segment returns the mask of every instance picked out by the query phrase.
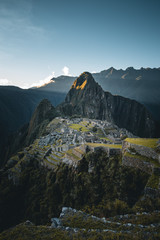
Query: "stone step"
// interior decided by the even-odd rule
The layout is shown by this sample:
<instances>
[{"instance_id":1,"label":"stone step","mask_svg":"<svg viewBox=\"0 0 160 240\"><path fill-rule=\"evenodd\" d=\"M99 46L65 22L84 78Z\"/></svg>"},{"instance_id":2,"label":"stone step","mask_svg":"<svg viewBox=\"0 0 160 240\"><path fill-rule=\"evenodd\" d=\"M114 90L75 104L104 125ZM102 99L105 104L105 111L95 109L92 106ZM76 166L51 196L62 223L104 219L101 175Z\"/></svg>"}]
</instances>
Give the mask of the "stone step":
<instances>
[{"instance_id":1,"label":"stone step","mask_svg":"<svg viewBox=\"0 0 160 240\"><path fill-rule=\"evenodd\" d=\"M52 158L57 161L60 161L59 155L58 157L56 154L52 153L49 155L49 158Z\"/></svg>"},{"instance_id":2,"label":"stone step","mask_svg":"<svg viewBox=\"0 0 160 240\"><path fill-rule=\"evenodd\" d=\"M47 161L51 163L51 164L55 164L55 165L59 164L59 160L58 160L54 158L50 159L49 157L44 158L48 160Z\"/></svg>"}]
</instances>

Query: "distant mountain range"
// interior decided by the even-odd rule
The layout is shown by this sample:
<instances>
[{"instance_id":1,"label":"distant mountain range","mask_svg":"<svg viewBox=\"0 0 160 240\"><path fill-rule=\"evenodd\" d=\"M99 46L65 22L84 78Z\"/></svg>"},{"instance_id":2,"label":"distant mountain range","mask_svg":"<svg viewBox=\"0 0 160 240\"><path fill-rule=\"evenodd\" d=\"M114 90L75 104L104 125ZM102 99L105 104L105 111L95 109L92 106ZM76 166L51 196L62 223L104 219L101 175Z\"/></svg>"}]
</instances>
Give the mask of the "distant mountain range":
<instances>
[{"instance_id":1,"label":"distant mountain range","mask_svg":"<svg viewBox=\"0 0 160 240\"><path fill-rule=\"evenodd\" d=\"M92 75L96 82L98 82L104 90L109 92L115 95L118 95L132 99L133 99L145 105L152 114L155 119L160 120L160 93L159 95L160 89L160 68L142 68L137 70L132 67L130 67L125 70L117 70L112 67L108 69L97 73L93 73ZM60 76L56 78L52 78L52 82L36 89L39 91L53 91L66 93L69 91L70 87L74 81L78 77Z\"/></svg>"}]
</instances>

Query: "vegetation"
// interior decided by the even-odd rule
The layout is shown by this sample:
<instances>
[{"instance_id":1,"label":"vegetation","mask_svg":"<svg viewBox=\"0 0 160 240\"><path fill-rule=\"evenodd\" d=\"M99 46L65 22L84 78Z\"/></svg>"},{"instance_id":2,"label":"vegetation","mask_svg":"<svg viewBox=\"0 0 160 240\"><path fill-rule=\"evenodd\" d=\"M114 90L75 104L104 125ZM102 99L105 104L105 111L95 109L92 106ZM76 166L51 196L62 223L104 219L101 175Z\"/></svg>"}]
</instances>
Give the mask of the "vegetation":
<instances>
[{"instance_id":1,"label":"vegetation","mask_svg":"<svg viewBox=\"0 0 160 240\"><path fill-rule=\"evenodd\" d=\"M114 141L106 137L102 137L99 139L103 139L110 142L112 142Z\"/></svg>"},{"instance_id":2,"label":"vegetation","mask_svg":"<svg viewBox=\"0 0 160 240\"><path fill-rule=\"evenodd\" d=\"M127 138L124 140L130 143L139 145L151 148L156 148L157 146L158 139L154 138Z\"/></svg>"},{"instance_id":3,"label":"vegetation","mask_svg":"<svg viewBox=\"0 0 160 240\"><path fill-rule=\"evenodd\" d=\"M134 153L134 154L127 152L125 152L125 156L132 157L130 158L135 158L143 161L152 163L153 164L158 167L160 167L160 164L158 160L157 159L149 158L145 156L143 156L135 152Z\"/></svg>"},{"instance_id":4,"label":"vegetation","mask_svg":"<svg viewBox=\"0 0 160 240\"><path fill-rule=\"evenodd\" d=\"M0 233L0 240L9 240L13 239L18 240L67 240L140 240L145 239L152 240L156 240L160 239L160 234L158 228L151 229L150 227L148 234L143 233L143 230L135 232L132 231L127 233L123 232L111 232L91 231L84 231L82 230L77 233L74 233L70 231L64 231L60 229L55 229L49 228L46 226L36 226L21 224L20 224L15 227L11 229L4 232Z\"/></svg>"},{"instance_id":5,"label":"vegetation","mask_svg":"<svg viewBox=\"0 0 160 240\"><path fill-rule=\"evenodd\" d=\"M13 173L11 181L8 178L8 172L6 171L0 173L0 231L7 228L24 221L28 219L36 224L45 224L50 223L50 217L59 216L62 206L69 206L78 209L84 209L89 213L91 213L100 217L107 217L125 213L131 210L140 197L149 177L149 175L140 171L141 170L125 167L121 165L121 158L117 156L110 158L107 157L105 152L101 151L94 153L88 153L78 164L76 169L64 164L57 166L55 170L50 170L40 166L36 159L32 156L25 161L21 161L20 165L21 169L17 173ZM87 172L91 163L93 167L92 172ZM16 185L12 183L16 181Z\"/></svg>"},{"instance_id":6,"label":"vegetation","mask_svg":"<svg viewBox=\"0 0 160 240\"><path fill-rule=\"evenodd\" d=\"M74 130L85 132L89 131L87 128L79 124L72 124L68 127L75 129Z\"/></svg>"},{"instance_id":7,"label":"vegetation","mask_svg":"<svg viewBox=\"0 0 160 240\"><path fill-rule=\"evenodd\" d=\"M149 179L148 184L147 182L147 187L153 188L154 189L158 189L159 187L160 177L154 174L153 173Z\"/></svg>"},{"instance_id":8,"label":"vegetation","mask_svg":"<svg viewBox=\"0 0 160 240\"><path fill-rule=\"evenodd\" d=\"M116 144L109 144L95 143L87 143L88 146L95 147L102 147L100 146L105 147L113 148L117 148L121 149L122 147L122 145Z\"/></svg>"},{"instance_id":9,"label":"vegetation","mask_svg":"<svg viewBox=\"0 0 160 240\"><path fill-rule=\"evenodd\" d=\"M79 157L74 154L73 155L72 149L70 149L66 152L67 154L68 155L72 157L76 160L79 161L81 159Z\"/></svg>"}]
</instances>

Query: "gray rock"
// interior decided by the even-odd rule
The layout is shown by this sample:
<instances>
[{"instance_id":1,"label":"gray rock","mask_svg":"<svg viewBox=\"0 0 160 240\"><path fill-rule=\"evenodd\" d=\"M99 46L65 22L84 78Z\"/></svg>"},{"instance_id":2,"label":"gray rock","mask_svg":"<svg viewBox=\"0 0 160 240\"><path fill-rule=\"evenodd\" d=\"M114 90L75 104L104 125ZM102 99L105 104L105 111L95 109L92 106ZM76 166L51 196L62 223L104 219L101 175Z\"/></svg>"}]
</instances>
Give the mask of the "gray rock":
<instances>
[{"instance_id":1,"label":"gray rock","mask_svg":"<svg viewBox=\"0 0 160 240\"><path fill-rule=\"evenodd\" d=\"M52 222L51 227L53 228L57 228L62 226L62 223L60 219L58 218L52 218L51 221Z\"/></svg>"},{"instance_id":2,"label":"gray rock","mask_svg":"<svg viewBox=\"0 0 160 240\"><path fill-rule=\"evenodd\" d=\"M31 221L27 220L26 221L24 224L28 226L33 226L34 225Z\"/></svg>"}]
</instances>

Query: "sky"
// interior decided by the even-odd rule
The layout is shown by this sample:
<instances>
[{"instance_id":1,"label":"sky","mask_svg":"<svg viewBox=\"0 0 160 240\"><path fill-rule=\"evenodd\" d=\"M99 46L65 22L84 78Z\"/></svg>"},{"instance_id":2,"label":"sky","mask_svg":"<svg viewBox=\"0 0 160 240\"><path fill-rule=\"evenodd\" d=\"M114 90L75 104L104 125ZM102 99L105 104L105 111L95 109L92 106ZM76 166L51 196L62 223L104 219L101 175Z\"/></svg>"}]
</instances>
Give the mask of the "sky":
<instances>
[{"instance_id":1,"label":"sky","mask_svg":"<svg viewBox=\"0 0 160 240\"><path fill-rule=\"evenodd\" d=\"M0 85L14 85L25 88L43 84L49 81L52 77L62 75L70 75L77 76L85 71L94 72L98 72L113 67L117 69L125 69L131 66L137 69L143 67L160 67L160 0L58 0L0 0Z\"/></svg>"}]
</instances>

